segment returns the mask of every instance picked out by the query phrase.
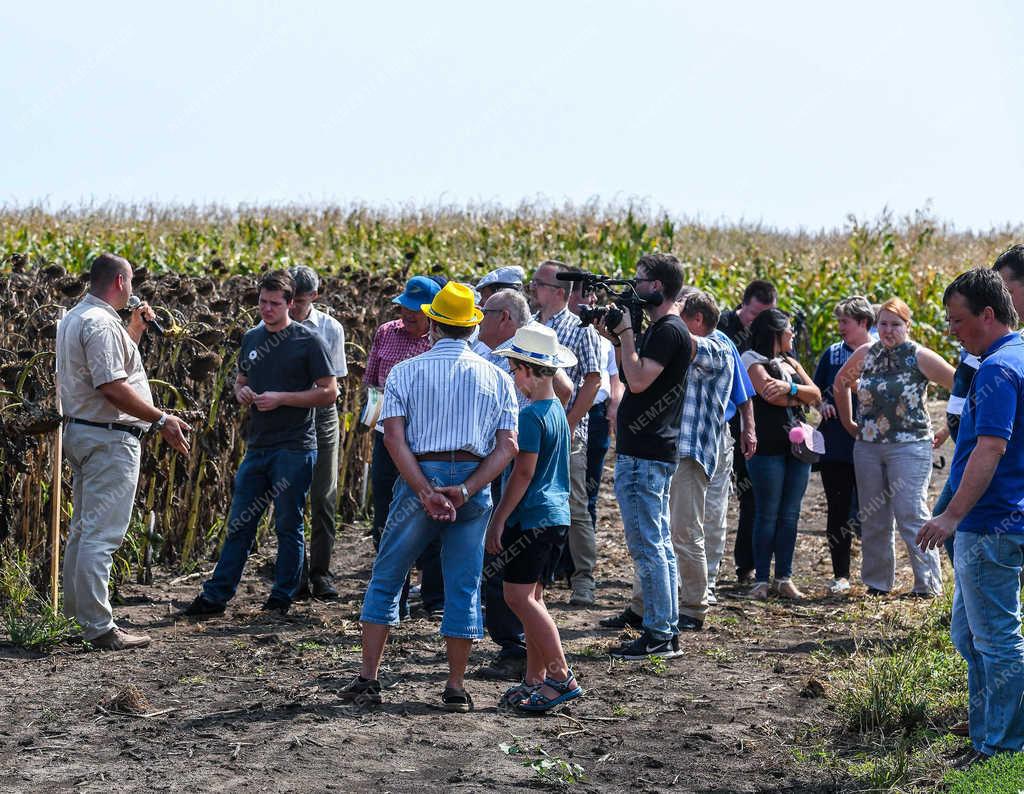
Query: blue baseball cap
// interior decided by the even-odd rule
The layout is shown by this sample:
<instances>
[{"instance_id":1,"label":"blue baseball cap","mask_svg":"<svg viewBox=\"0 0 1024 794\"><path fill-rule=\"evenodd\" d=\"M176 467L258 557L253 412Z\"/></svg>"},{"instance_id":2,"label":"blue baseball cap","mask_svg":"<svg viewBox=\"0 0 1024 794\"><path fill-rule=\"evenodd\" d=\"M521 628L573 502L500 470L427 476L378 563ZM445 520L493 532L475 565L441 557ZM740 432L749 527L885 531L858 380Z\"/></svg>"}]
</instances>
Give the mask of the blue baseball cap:
<instances>
[{"instance_id":1,"label":"blue baseball cap","mask_svg":"<svg viewBox=\"0 0 1024 794\"><path fill-rule=\"evenodd\" d=\"M430 278L423 276L414 276L408 280L403 293L391 301L410 310L420 313L422 304L430 304L441 288L437 283Z\"/></svg>"}]
</instances>

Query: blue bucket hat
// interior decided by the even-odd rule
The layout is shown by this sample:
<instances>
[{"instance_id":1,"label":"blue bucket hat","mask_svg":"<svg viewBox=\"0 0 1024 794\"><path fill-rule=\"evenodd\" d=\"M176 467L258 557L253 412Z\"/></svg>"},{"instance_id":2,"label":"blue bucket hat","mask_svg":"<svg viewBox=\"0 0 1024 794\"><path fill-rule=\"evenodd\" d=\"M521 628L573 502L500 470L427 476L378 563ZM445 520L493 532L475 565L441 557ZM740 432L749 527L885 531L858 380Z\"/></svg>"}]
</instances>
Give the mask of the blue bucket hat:
<instances>
[{"instance_id":1,"label":"blue bucket hat","mask_svg":"<svg viewBox=\"0 0 1024 794\"><path fill-rule=\"evenodd\" d=\"M414 276L408 280L403 293L391 301L410 310L420 313L422 304L430 304L441 288L436 282L426 276Z\"/></svg>"}]
</instances>

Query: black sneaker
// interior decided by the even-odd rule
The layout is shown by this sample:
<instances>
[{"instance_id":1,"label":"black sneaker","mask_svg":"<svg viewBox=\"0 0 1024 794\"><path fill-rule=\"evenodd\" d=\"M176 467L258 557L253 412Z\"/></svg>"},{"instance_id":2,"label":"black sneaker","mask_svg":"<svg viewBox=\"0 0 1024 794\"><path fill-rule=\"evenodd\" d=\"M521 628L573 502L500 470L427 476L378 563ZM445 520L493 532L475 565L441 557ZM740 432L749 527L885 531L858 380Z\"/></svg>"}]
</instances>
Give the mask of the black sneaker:
<instances>
[{"instance_id":1,"label":"black sneaker","mask_svg":"<svg viewBox=\"0 0 1024 794\"><path fill-rule=\"evenodd\" d=\"M697 632L702 630L704 621L687 615L680 615L678 619L678 628L680 632L686 631Z\"/></svg>"},{"instance_id":2,"label":"black sneaker","mask_svg":"<svg viewBox=\"0 0 1024 794\"><path fill-rule=\"evenodd\" d=\"M603 628L618 629L622 629L628 627L636 629L642 629L642 625L643 619L641 615L637 615L629 606L623 612L617 615L599 620L599 626Z\"/></svg>"},{"instance_id":3,"label":"black sneaker","mask_svg":"<svg viewBox=\"0 0 1024 794\"><path fill-rule=\"evenodd\" d=\"M366 679L358 676L338 692L339 699L343 702L361 706L370 705L378 705L382 703L380 680L372 679Z\"/></svg>"},{"instance_id":4,"label":"black sneaker","mask_svg":"<svg viewBox=\"0 0 1024 794\"><path fill-rule=\"evenodd\" d=\"M275 597L271 597L261 606L261 611L275 614L281 616L285 616L288 612L290 608L290 602Z\"/></svg>"},{"instance_id":5,"label":"black sneaker","mask_svg":"<svg viewBox=\"0 0 1024 794\"><path fill-rule=\"evenodd\" d=\"M678 648L678 638L674 644L672 639L658 640L645 631L641 636L630 642L610 652L613 658L629 660L642 660L652 656L664 658L673 658L682 654Z\"/></svg>"},{"instance_id":6,"label":"black sneaker","mask_svg":"<svg viewBox=\"0 0 1024 794\"><path fill-rule=\"evenodd\" d=\"M208 617L223 614L227 605L218 604L207 599L200 593L194 600L181 614L192 617Z\"/></svg>"}]
</instances>

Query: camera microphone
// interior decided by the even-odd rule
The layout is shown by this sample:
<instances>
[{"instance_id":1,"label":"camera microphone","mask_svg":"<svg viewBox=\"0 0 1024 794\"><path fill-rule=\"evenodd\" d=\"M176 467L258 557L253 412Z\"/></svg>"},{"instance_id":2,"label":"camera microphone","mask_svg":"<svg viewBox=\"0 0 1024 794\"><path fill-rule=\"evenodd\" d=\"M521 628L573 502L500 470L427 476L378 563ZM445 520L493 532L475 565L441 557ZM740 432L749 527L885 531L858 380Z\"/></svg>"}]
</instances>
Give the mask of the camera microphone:
<instances>
[{"instance_id":1,"label":"camera microphone","mask_svg":"<svg viewBox=\"0 0 1024 794\"><path fill-rule=\"evenodd\" d=\"M151 320L146 320L147 326L157 334L161 336L165 335L164 327L155 319ZM138 297L139 296L133 294L133 295L129 297L126 308L130 311L133 311L140 306L142 302Z\"/></svg>"},{"instance_id":2,"label":"camera microphone","mask_svg":"<svg viewBox=\"0 0 1024 794\"><path fill-rule=\"evenodd\" d=\"M579 282L587 280L591 278L590 274L567 272L563 273L556 273L555 277L557 280L571 282Z\"/></svg>"}]
</instances>

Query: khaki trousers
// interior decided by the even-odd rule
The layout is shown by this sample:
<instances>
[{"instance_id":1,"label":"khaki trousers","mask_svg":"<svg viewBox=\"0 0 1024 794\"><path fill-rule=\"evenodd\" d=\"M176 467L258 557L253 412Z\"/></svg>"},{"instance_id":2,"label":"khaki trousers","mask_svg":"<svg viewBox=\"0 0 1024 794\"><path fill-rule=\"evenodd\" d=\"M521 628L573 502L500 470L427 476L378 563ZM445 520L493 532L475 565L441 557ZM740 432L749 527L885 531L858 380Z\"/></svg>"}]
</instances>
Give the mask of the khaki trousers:
<instances>
[{"instance_id":1,"label":"khaki trousers","mask_svg":"<svg viewBox=\"0 0 1024 794\"><path fill-rule=\"evenodd\" d=\"M595 586L594 571L597 559L596 532L591 520L588 508L587 475L587 447L585 441L581 442L574 440L570 456L570 508L571 522L568 535L568 544L574 567L572 578L572 592L594 591Z\"/></svg>"},{"instance_id":2,"label":"khaki trousers","mask_svg":"<svg viewBox=\"0 0 1024 794\"><path fill-rule=\"evenodd\" d=\"M73 512L69 527L63 567L64 614L80 623L85 641L93 640L115 627L108 595L108 585L114 554L123 541L131 518L140 465L141 442L129 433L70 423L66 426L63 436L65 458L71 465L73 489Z\"/></svg>"}]
</instances>

